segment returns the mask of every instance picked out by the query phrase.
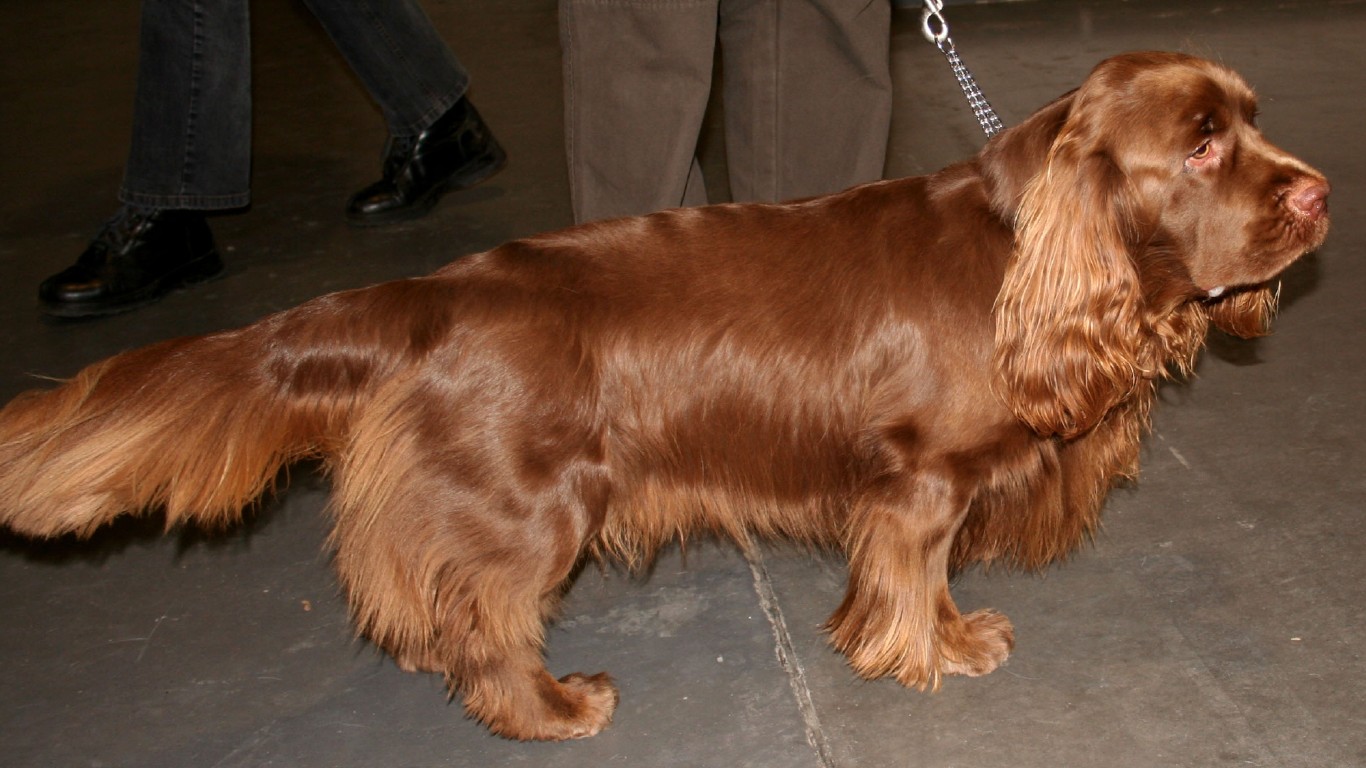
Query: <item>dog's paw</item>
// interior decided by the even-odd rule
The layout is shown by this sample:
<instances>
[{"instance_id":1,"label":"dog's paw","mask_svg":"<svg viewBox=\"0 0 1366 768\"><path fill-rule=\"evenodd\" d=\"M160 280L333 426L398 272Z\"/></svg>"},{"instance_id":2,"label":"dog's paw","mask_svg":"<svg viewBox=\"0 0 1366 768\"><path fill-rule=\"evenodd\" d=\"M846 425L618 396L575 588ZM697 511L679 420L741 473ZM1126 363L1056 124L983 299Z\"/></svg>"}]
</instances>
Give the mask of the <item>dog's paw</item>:
<instances>
[{"instance_id":1,"label":"dog's paw","mask_svg":"<svg viewBox=\"0 0 1366 768\"><path fill-rule=\"evenodd\" d=\"M566 734L557 738L573 739L591 737L610 724L619 699L618 692L607 673L599 673L591 676L578 673L573 673L559 679L569 700L577 701L576 710L571 717L565 718Z\"/></svg>"},{"instance_id":2,"label":"dog's paw","mask_svg":"<svg viewBox=\"0 0 1366 768\"><path fill-rule=\"evenodd\" d=\"M1005 662L1014 644L1013 626L1005 616L992 610L980 610L962 617L960 627L950 637L943 640L940 649L940 673L945 674L979 676L989 673Z\"/></svg>"},{"instance_id":3,"label":"dog's paw","mask_svg":"<svg viewBox=\"0 0 1366 768\"><path fill-rule=\"evenodd\" d=\"M495 734L519 741L559 741L594 736L610 724L618 701L618 692L606 672L590 675L575 673L556 680L542 670L529 678L509 677L481 680L478 684L466 687L465 700L468 714L486 724Z\"/></svg>"}]
</instances>

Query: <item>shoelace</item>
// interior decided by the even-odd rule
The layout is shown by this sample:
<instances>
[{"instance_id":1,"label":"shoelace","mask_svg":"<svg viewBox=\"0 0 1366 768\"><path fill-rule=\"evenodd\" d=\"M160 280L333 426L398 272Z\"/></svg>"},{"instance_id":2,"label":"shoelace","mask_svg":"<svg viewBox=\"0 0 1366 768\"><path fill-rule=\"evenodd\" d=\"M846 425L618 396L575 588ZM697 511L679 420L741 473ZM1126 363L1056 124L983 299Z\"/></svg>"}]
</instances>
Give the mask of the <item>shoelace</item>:
<instances>
[{"instance_id":1,"label":"shoelace","mask_svg":"<svg viewBox=\"0 0 1366 768\"><path fill-rule=\"evenodd\" d=\"M155 210L140 209L124 205L104 224L92 242L90 247L81 256L77 263L102 262L109 253L119 253L159 212Z\"/></svg>"},{"instance_id":2,"label":"shoelace","mask_svg":"<svg viewBox=\"0 0 1366 768\"><path fill-rule=\"evenodd\" d=\"M387 143L383 168L382 172L384 177L391 180L396 177L406 163L411 157L414 148L418 140L419 136L406 136L404 137L390 137Z\"/></svg>"}]
</instances>

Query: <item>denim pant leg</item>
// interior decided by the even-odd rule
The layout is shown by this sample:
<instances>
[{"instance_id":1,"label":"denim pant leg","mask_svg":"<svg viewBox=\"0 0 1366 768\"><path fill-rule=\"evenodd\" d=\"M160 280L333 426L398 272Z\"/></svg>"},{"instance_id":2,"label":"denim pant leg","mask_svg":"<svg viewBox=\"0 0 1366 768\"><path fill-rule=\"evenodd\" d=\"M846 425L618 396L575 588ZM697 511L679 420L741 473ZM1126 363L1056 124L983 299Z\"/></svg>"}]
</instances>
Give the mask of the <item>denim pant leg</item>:
<instances>
[{"instance_id":1,"label":"denim pant leg","mask_svg":"<svg viewBox=\"0 0 1366 768\"><path fill-rule=\"evenodd\" d=\"M131 147L120 196L123 202L147 207L213 210L240 207L249 202L251 120L249 19L247 0L144 0L142 7L140 53Z\"/></svg>"},{"instance_id":2,"label":"denim pant leg","mask_svg":"<svg viewBox=\"0 0 1366 768\"><path fill-rule=\"evenodd\" d=\"M468 87L469 75L443 40L422 8L415 0L304 0L380 108L392 137L407 137L421 133L463 96Z\"/></svg>"}]
</instances>

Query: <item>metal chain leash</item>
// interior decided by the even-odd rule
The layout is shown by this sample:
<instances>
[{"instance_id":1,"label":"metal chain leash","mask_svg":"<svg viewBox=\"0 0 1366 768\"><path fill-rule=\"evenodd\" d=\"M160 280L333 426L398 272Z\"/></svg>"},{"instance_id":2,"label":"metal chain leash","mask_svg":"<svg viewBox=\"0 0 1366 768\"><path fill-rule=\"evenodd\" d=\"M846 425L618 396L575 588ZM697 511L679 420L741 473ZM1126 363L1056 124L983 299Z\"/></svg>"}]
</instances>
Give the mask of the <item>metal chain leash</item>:
<instances>
[{"instance_id":1,"label":"metal chain leash","mask_svg":"<svg viewBox=\"0 0 1366 768\"><path fill-rule=\"evenodd\" d=\"M922 14L922 31L927 40L935 45L948 59L953 73L969 103L982 129L989 139L1005 127L977 85L971 73L957 53L949 34L948 24L942 13L944 0L924 0L925 9Z\"/></svg>"}]
</instances>

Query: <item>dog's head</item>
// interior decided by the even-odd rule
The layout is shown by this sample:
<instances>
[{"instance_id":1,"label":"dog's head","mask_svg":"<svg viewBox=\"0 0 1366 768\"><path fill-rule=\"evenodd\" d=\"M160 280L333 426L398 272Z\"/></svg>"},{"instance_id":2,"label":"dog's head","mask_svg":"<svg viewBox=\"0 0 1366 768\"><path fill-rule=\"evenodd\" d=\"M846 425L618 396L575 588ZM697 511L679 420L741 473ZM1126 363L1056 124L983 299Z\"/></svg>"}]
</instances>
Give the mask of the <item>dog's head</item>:
<instances>
[{"instance_id":1,"label":"dog's head","mask_svg":"<svg viewBox=\"0 0 1366 768\"><path fill-rule=\"evenodd\" d=\"M1143 382L1165 374L1169 365L1188 369L1210 323L1244 337L1264 333L1275 304L1272 281L1289 264L1321 244L1328 230L1328 183L1321 174L1268 142L1256 128L1256 98L1236 73L1212 62L1176 53L1134 53L1103 61L1080 87L999 138L983 152L981 163L994 184L996 206L1016 223L1016 244L996 306L998 390L1017 415L1040 433L1071 437L1086 431Z\"/></svg>"}]
</instances>

